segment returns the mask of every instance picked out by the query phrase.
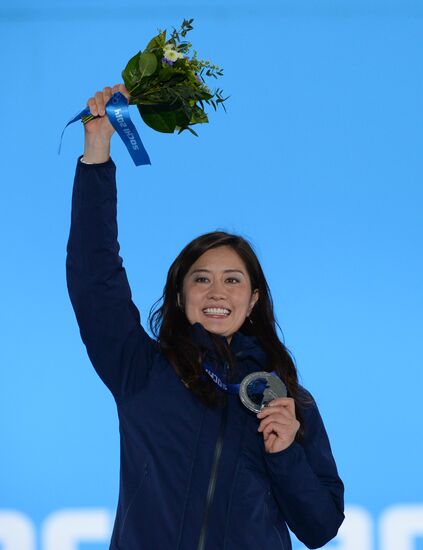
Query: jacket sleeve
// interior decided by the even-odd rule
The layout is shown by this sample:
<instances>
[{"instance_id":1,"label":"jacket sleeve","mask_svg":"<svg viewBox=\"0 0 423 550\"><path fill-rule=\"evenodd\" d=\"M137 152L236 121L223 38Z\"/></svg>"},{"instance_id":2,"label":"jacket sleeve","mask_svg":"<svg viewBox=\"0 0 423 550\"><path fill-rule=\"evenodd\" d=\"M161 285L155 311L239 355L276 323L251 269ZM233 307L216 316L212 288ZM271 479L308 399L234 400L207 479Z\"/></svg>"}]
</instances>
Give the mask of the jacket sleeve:
<instances>
[{"instance_id":1,"label":"jacket sleeve","mask_svg":"<svg viewBox=\"0 0 423 550\"><path fill-rule=\"evenodd\" d=\"M316 404L313 399L311 404L302 408L305 431L303 443L294 442L289 448L277 453L265 453L265 458L269 474L271 479L272 491L291 531L309 548L320 548L335 537L344 518L344 486L338 474L328 438L324 425Z\"/></svg>"},{"instance_id":2,"label":"jacket sleeve","mask_svg":"<svg viewBox=\"0 0 423 550\"><path fill-rule=\"evenodd\" d=\"M116 168L111 159L103 164L89 165L82 163L79 159L76 171L72 199L71 226L67 249L66 271L69 294L77 319L82 337L92 364L117 401L128 394L136 393L145 383L152 360L154 343L141 326L139 313L131 299L131 292L119 253L116 214L117 197L115 176Z\"/></svg>"}]
</instances>

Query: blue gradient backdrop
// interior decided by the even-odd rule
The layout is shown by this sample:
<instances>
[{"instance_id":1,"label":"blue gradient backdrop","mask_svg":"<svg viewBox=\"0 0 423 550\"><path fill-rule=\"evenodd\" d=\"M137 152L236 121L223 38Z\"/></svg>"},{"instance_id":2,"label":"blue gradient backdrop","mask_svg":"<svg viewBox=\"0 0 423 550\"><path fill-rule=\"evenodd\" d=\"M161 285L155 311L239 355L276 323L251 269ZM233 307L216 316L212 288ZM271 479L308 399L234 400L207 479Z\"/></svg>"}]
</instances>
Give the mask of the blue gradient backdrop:
<instances>
[{"instance_id":1,"label":"blue gradient backdrop","mask_svg":"<svg viewBox=\"0 0 423 550\"><path fill-rule=\"evenodd\" d=\"M200 137L157 134L142 123L135 109L131 113L152 159L152 166L136 168L116 135L112 155L118 167L120 243L135 299L145 320L151 305L160 295L169 265L184 244L198 234L221 227L252 239L268 277L285 342L296 358L303 384L316 395L346 487L348 515L344 534L326 548L349 550L421 550L423 546L422 328L423 76L423 4L417 1L231 0L186 5L175 2L64 2L19 0L0 5L1 90L2 102L1 146L2 164L0 221L3 249L0 276L0 549L5 550L106 550L108 535L88 536L68 545L50 533L50 522L64 511L101 511L112 520L118 489L118 429L114 401L89 364L67 295L64 266L74 165L84 143L80 123L66 131L60 158L56 153L62 127L96 90L119 81L124 64L160 28L177 27L184 17L195 18L191 39L200 55L224 66L225 76L218 82L230 96L225 112L210 113L211 124L199 127Z\"/></svg>"}]
</instances>

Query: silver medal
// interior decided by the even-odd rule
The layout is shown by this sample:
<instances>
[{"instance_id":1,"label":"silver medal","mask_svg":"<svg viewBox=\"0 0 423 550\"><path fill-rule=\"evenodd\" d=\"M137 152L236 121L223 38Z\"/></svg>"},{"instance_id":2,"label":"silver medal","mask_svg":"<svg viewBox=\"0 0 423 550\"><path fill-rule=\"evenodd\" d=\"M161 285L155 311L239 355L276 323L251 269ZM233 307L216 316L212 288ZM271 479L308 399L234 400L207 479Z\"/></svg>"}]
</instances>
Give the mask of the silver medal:
<instances>
[{"instance_id":1,"label":"silver medal","mask_svg":"<svg viewBox=\"0 0 423 550\"><path fill-rule=\"evenodd\" d=\"M261 371L252 373L244 378L240 385L239 395L242 402L248 409L256 413L260 412L270 401L279 397L287 397L287 390L285 385L281 379L276 375L265 371Z\"/></svg>"}]
</instances>

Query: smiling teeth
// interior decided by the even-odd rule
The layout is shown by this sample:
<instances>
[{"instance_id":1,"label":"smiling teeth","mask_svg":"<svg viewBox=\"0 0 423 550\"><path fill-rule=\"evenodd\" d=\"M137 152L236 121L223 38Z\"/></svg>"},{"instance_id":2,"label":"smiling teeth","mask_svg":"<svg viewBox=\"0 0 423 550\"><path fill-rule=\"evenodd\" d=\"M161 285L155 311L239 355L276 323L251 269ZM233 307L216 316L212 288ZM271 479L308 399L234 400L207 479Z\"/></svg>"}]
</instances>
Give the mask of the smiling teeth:
<instances>
[{"instance_id":1,"label":"smiling teeth","mask_svg":"<svg viewBox=\"0 0 423 550\"><path fill-rule=\"evenodd\" d=\"M207 308L203 310L205 314L224 315L229 315L231 311L225 308Z\"/></svg>"}]
</instances>

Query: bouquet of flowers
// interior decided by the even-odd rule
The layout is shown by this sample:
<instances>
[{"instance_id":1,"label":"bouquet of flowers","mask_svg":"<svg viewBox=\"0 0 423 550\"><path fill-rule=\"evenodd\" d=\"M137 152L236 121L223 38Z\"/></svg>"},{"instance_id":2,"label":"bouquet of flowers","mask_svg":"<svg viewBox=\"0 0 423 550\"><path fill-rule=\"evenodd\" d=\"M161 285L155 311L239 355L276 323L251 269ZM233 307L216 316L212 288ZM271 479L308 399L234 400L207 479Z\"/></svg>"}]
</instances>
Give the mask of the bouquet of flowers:
<instances>
[{"instance_id":1,"label":"bouquet of flowers","mask_svg":"<svg viewBox=\"0 0 423 550\"><path fill-rule=\"evenodd\" d=\"M222 69L210 62L198 58L196 50L190 55L191 43L185 40L186 35L192 28L193 19L183 21L180 31L174 29L167 41L166 31L160 31L148 44L144 51L138 53L130 59L122 74L125 85L130 95L129 104L136 104L145 123L155 130L168 133L188 131L197 136L196 132L192 129L192 125L209 122L203 104L210 104L216 111L220 104L225 111L223 90L217 88L212 92L205 82L205 77L217 78L223 74ZM127 98L119 92L115 92L106 104L106 113L112 125L120 136L137 166L151 163L148 154L129 115ZM60 144L66 127L80 119L85 125L94 118L87 106L69 121L62 132Z\"/></svg>"},{"instance_id":2,"label":"bouquet of flowers","mask_svg":"<svg viewBox=\"0 0 423 550\"><path fill-rule=\"evenodd\" d=\"M192 28L193 19L184 20L178 32L175 28L167 40L166 31L162 31L150 41L144 51L140 51L130 59L122 73L123 80L131 97L129 103L136 105L144 122L157 131L171 133L187 130L196 135L191 125L209 122L204 109L204 104L210 104L216 110L219 104L225 109L222 89L217 88L213 93L205 83L205 77L217 78L223 74L222 69L210 62L198 58L196 50L190 55L192 44L185 39L186 35Z\"/></svg>"}]
</instances>

